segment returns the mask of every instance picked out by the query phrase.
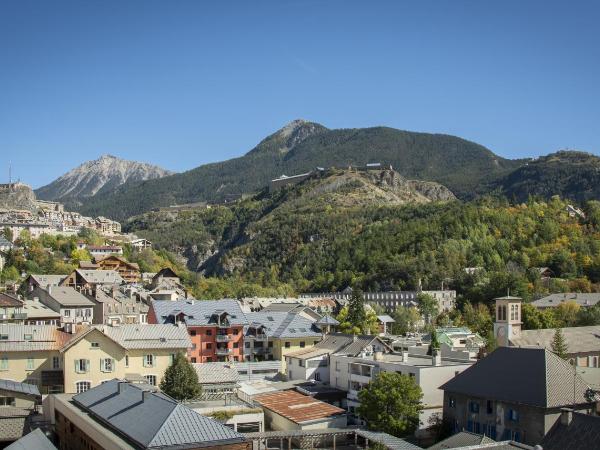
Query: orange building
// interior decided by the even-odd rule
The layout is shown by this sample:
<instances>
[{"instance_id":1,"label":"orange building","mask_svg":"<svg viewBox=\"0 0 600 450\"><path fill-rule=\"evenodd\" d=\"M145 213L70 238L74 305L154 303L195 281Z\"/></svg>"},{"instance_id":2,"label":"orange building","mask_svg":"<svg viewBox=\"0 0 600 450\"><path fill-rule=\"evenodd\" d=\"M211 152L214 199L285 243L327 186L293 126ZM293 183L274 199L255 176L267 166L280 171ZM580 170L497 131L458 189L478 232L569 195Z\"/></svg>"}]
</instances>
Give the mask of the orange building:
<instances>
[{"instance_id":1,"label":"orange building","mask_svg":"<svg viewBox=\"0 0 600 450\"><path fill-rule=\"evenodd\" d=\"M155 324L163 324L167 323L186 325L192 342L192 348L188 353L189 360L193 363L239 361L244 361L243 348L243 330L247 322L246 318L237 301L227 299L211 301L183 300L174 301L162 300L153 300L148 313L148 323Z\"/></svg>"}]
</instances>

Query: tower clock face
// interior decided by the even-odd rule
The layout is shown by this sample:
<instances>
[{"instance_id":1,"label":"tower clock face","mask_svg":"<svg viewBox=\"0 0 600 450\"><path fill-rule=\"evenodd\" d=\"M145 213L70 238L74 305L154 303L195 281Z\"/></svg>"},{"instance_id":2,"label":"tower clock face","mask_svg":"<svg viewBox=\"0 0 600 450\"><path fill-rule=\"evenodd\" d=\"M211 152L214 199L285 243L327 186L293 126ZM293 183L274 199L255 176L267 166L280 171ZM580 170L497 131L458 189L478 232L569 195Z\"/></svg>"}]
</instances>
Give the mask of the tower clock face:
<instances>
[{"instance_id":1,"label":"tower clock face","mask_svg":"<svg viewBox=\"0 0 600 450\"><path fill-rule=\"evenodd\" d=\"M500 337L504 337L506 333L506 331L505 327L501 326L500 326L497 331L497 336Z\"/></svg>"}]
</instances>

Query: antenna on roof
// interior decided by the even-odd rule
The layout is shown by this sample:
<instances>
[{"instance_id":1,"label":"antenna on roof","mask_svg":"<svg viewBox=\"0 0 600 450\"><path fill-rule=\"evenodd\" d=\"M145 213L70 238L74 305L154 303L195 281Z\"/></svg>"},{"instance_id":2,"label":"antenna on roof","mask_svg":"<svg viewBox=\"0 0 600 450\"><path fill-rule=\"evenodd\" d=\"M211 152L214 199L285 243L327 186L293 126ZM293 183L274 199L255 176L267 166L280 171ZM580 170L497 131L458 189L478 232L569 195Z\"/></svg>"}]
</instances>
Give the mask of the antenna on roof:
<instances>
[{"instance_id":1,"label":"antenna on roof","mask_svg":"<svg viewBox=\"0 0 600 450\"><path fill-rule=\"evenodd\" d=\"M507 288L507 296L510 297L510 288Z\"/></svg>"},{"instance_id":2,"label":"antenna on roof","mask_svg":"<svg viewBox=\"0 0 600 450\"><path fill-rule=\"evenodd\" d=\"M9 185L12 184L12 170L11 163L9 160L8 177L8 183Z\"/></svg>"}]
</instances>

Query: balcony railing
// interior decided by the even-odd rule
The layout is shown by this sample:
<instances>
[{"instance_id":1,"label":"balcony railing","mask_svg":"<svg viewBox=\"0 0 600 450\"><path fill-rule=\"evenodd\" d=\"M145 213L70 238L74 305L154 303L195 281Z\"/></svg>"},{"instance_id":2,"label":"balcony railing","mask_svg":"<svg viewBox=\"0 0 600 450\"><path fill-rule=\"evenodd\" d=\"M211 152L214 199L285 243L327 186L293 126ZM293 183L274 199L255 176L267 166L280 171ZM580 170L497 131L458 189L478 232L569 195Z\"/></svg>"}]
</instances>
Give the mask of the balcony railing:
<instances>
[{"instance_id":1,"label":"balcony railing","mask_svg":"<svg viewBox=\"0 0 600 450\"><path fill-rule=\"evenodd\" d=\"M230 341L231 337L228 335L216 335L216 341L219 342L226 342Z\"/></svg>"},{"instance_id":2,"label":"balcony railing","mask_svg":"<svg viewBox=\"0 0 600 450\"><path fill-rule=\"evenodd\" d=\"M27 319L27 313L14 313L13 316L14 319L19 320L23 320Z\"/></svg>"},{"instance_id":3,"label":"balcony railing","mask_svg":"<svg viewBox=\"0 0 600 450\"><path fill-rule=\"evenodd\" d=\"M232 349L226 348L217 348L216 350L216 354L219 355L228 355L232 353Z\"/></svg>"},{"instance_id":4,"label":"balcony railing","mask_svg":"<svg viewBox=\"0 0 600 450\"><path fill-rule=\"evenodd\" d=\"M265 334L258 334L256 335L249 335L245 336L245 339L260 340L264 340L268 339L268 336Z\"/></svg>"}]
</instances>

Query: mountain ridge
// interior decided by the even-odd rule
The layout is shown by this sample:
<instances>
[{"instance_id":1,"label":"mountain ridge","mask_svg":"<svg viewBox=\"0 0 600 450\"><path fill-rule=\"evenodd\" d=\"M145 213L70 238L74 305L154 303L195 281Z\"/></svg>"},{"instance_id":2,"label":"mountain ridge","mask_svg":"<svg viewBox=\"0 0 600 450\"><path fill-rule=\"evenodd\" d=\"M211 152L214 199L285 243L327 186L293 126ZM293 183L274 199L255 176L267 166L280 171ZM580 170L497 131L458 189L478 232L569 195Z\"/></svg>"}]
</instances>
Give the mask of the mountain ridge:
<instances>
[{"instance_id":1,"label":"mountain ridge","mask_svg":"<svg viewBox=\"0 0 600 450\"><path fill-rule=\"evenodd\" d=\"M110 154L104 154L97 159L85 162L64 174L51 183L35 190L36 196L43 200L60 201L71 204L78 204L82 199L92 197L99 193L110 191L129 181L141 181L159 178L172 174L172 172L151 164L122 159Z\"/></svg>"}]
</instances>

